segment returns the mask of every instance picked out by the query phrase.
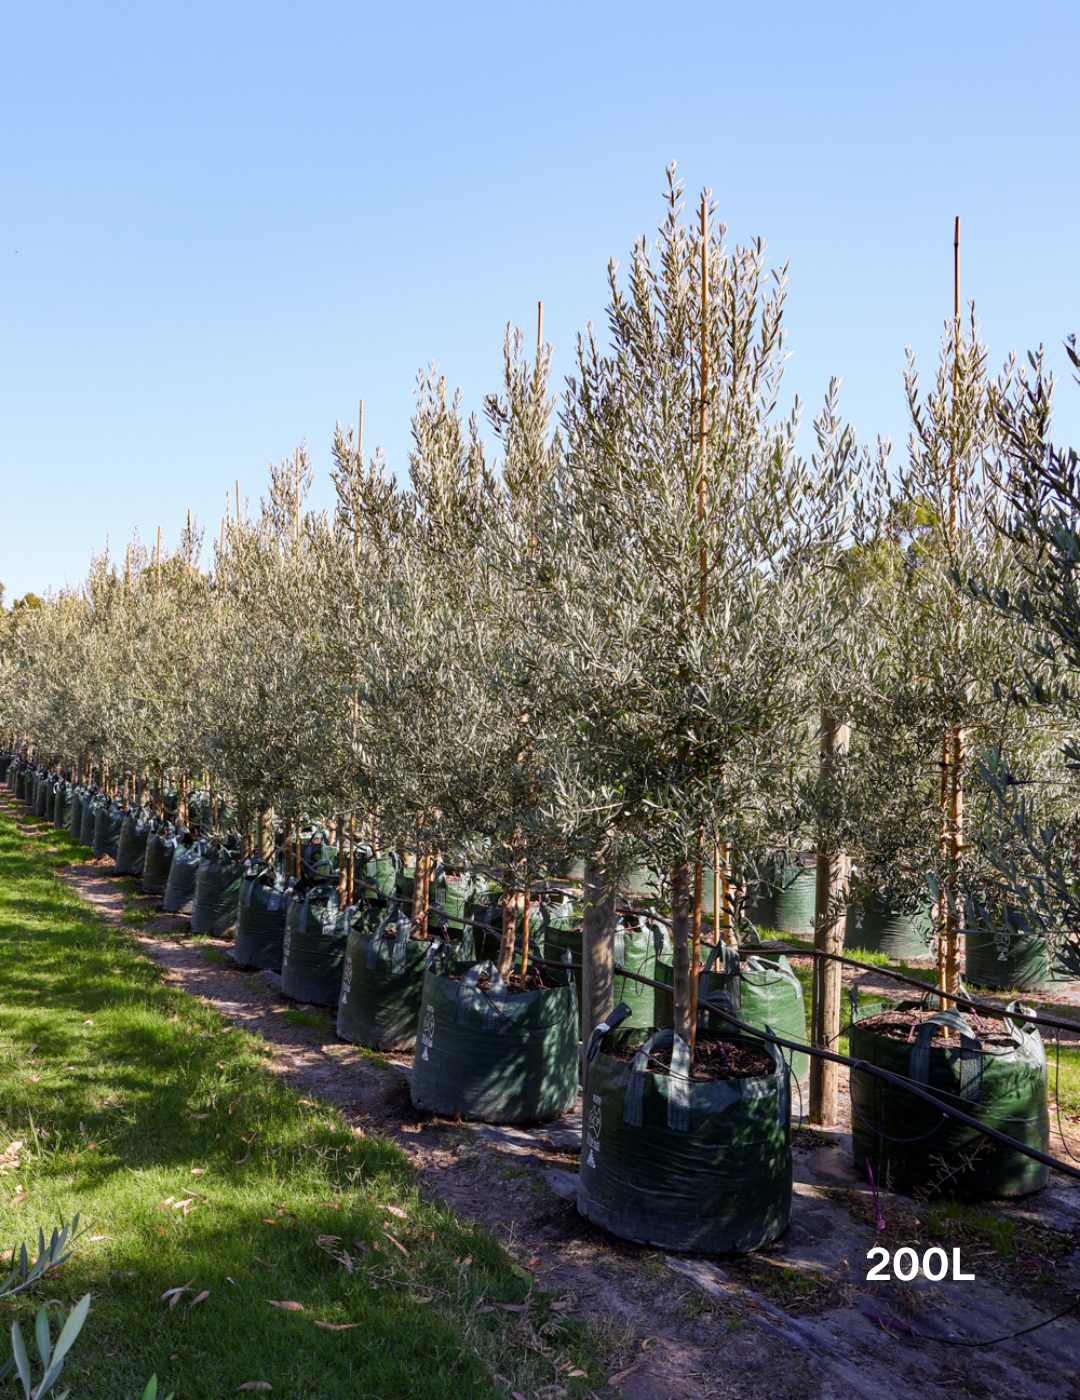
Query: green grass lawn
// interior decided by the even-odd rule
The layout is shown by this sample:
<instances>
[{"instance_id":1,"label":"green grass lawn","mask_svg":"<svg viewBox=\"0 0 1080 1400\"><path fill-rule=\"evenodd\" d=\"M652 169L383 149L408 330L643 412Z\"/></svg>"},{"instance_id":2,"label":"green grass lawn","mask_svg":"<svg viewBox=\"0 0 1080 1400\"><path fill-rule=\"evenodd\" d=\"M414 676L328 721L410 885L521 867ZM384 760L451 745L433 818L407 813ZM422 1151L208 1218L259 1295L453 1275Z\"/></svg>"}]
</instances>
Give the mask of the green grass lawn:
<instances>
[{"instance_id":1,"label":"green grass lawn","mask_svg":"<svg viewBox=\"0 0 1080 1400\"><path fill-rule=\"evenodd\" d=\"M559 1312L493 1239L418 1194L404 1156L392 1143L354 1131L328 1106L307 1103L269 1074L259 1039L229 1027L213 1009L164 984L159 968L138 953L128 926L112 928L54 876L58 858L47 845L80 859L80 848L50 827L28 838L9 817L0 816L0 1150L21 1141L15 1167L0 1176L0 1242L8 1249L80 1211L85 1230L71 1260L41 1287L1 1305L0 1345L5 1349L12 1316L32 1335L32 1313L48 1297L69 1304L92 1291L92 1310L61 1377L76 1398L140 1396L151 1372L178 1400L217 1399L263 1381L275 1397L370 1397L529 1396L558 1383L573 1397L603 1386L593 1332ZM160 1300L166 1290L187 1286L174 1307ZM570 1378L571 1365L589 1374Z\"/></svg>"}]
</instances>

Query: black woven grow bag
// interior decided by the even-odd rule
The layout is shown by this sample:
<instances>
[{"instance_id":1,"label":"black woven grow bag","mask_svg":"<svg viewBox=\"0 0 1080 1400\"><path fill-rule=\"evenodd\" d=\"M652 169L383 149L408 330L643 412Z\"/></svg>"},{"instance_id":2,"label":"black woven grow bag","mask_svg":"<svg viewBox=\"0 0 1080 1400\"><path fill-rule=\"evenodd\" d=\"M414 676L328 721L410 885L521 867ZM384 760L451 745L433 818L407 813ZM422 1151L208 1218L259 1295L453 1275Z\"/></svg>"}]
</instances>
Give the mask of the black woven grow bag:
<instances>
[{"instance_id":1,"label":"black woven grow bag","mask_svg":"<svg viewBox=\"0 0 1080 1400\"><path fill-rule=\"evenodd\" d=\"M702 1083L647 1070L648 1051L670 1044L687 1067L690 1049L669 1029L654 1033L628 1065L603 1051L621 1008L590 1037L583 1104L584 1129L577 1203L580 1214L620 1237L663 1249L712 1253L746 1252L764 1247L782 1235L790 1220L793 1177L788 1069L774 1047L754 1041L774 1059L775 1073L754 1078Z\"/></svg>"},{"instance_id":2,"label":"black woven grow bag","mask_svg":"<svg viewBox=\"0 0 1080 1400\"><path fill-rule=\"evenodd\" d=\"M141 876L143 871L148 840L151 832L150 823L142 813L129 813L123 818L115 861L115 873Z\"/></svg>"},{"instance_id":3,"label":"black woven grow bag","mask_svg":"<svg viewBox=\"0 0 1080 1400\"><path fill-rule=\"evenodd\" d=\"M175 850L175 840L167 836L161 829L148 834L143 868L141 888L143 893L154 895L164 895L167 887Z\"/></svg>"},{"instance_id":4,"label":"black woven grow bag","mask_svg":"<svg viewBox=\"0 0 1080 1400\"><path fill-rule=\"evenodd\" d=\"M339 909L336 888L326 885L319 885L300 893L291 893L287 909L282 959L281 988L283 994L293 1000L333 1006L338 1000L348 933L346 926L346 912Z\"/></svg>"},{"instance_id":5,"label":"black woven grow bag","mask_svg":"<svg viewBox=\"0 0 1080 1400\"><path fill-rule=\"evenodd\" d=\"M469 964L434 959L424 975L421 1016L410 1083L413 1106L445 1116L456 1116L496 1123L523 1123L548 1120L568 1112L576 1100L578 1076L578 1003L573 981L563 972L560 985L510 995L493 962ZM484 994L476 983L483 974L491 979L490 993Z\"/></svg>"},{"instance_id":6,"label":"black woven grow bag","mask_svg":"<svg viewBox=\"0 0 1080 1400\"><path fill-rule=\"evenodd\" d=\"M876 1182L902 1192L933 1191L970 1201L1028 1194L1045 1185L1049 1169L1018 1152L987 1140L975 1129L950 1119L930 1104L854 1065L850 1073L853 1155L856 1168L865 1173L869 1161ZM911 1044L886 1037L861 1021L850 1026L850 1056L910 1079L950 1105L1028 1146L1049 1153L1049 1129L1045 1054L1038 1030L1005 1020L1014 1045L984 1049L966 1019L955 1011L939 1012L923 1023ZM928 1041L938 1023L959 1032L949 1046L931 1046ZM1013 1002L1009 1011L1022 1010Z\"/></svg>"},{"instance_id":7,"label":"black woven grow bag","mask_svg":"<svg viewBox=\"0 0 1080 1400\"><path fill-rule=\"evenodd\" d=\"M286 917L286 897L283 890L276 884L266 862L258 861L250 864L243 878L238 901L233 956L238 965L281 971Z\"/></svg>"},{"instance_id":8,"label":"black woven grow bag","mask_svg":"<svg viewBox=\"0 0 1080 1400\"><path fill-rule=\"evenodd\" d=\"M107 855L115 857L118 851L120 835L123 823L123 815L115 803L103 803L96 812L93 843L94 859L100 859Z\"/></svg>"},{"instance_id":9,"label":"black woven grow bag","mask_svg":"<svg viewBox=\"0 0 1080 1400\"><path fill-rule=\"evenodd\" d=\"M193 904L201 853L199 843L186 844L176 844L168 876L162 907L164 912L181 915L190 914Z\"/></svg>"},{"instance_id":10,"label":"black woven grow bag","mask_svg":"<svg viewBox=\"0 0 1080 1400\"><path fill-rule=\"evenodd\" d=\"M33 810L36 817L44 819L47 814L47 801L50 786L46 778L40 776L35 784Z\"/></svg>"},{"instance_id":11,"label":"black woven grow bag","mask_svg":"<svg viewBox=\"0 0 1080 1400\"><path fill-rule=\"evenodd\" d=\"M55 819L57 783L56 779L48 779L45 785L45 802L43 815L46 821L53 823Z\"/></svg>"},{"instance_id":12,"label":"black woven grow bag","mask_svg":"<svg viewBox=\"0 0 1080 1400\"><path fill-rule=\"evenodd\" d=\"M217 846L204 852L199 864L191 916L191 933L196 934L221 934L236 925L240 890L244 874L243 860L234 857L227 849Z\"/></svg>"},{"instance_id":13,"label":"black woven grow bag","mask_svg":"<svg viewBox=\"0 0 1080 1400\"><path fill-rule=\"evenodd\" d=\"M336 1033L346 1041L378 1049L412 1049L416 1038L426 964L433 949L441 947L440 941L411 939L411 919L406 911L392 901L388 909L361 906L354 914L343 965ZM450 944L451 954L469 958L473 947L468 929L460 943Z\"/></svg>"}]
</instances>

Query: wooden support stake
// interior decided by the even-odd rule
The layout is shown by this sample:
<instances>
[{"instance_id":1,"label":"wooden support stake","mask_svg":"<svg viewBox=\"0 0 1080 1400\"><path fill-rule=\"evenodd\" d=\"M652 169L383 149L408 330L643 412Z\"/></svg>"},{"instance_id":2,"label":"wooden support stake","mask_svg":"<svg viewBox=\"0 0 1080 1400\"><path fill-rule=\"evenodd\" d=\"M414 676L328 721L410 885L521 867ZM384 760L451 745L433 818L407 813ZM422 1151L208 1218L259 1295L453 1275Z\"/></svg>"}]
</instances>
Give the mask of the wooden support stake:
<instances>
[{"instance_id":1,"label":"wooden support stake","mask_svg":"<svg viewBox=\"0 0 1080 1400\"><path fill-rule=\"evenodd\" d=\"M837 955L843 951L848 857L833 848L831 837L823 834L818 843L814 946L817 951ZM840 1032L841 964L830 958L815 958L812 977L811 1041L814 1046L834 1052ZM837 1120L838 1065L812 1055L810 1075L810 1119L821 1126L832 1126ZM835 784L836 760L847 754L850 742L850 727L827 712L822 719L820 751L820 771L822 786L829 790Z\"/></svg>"}]
</instances>

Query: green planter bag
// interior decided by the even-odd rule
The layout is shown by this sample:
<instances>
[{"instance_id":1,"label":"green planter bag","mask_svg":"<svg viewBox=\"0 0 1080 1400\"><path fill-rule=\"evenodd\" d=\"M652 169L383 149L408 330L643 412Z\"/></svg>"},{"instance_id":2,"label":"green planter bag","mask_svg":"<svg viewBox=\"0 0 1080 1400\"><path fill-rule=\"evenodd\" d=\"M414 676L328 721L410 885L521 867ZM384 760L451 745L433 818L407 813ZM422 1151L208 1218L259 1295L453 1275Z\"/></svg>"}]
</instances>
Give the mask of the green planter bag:
<instances>
[{"instance_id":1,"label":"green planter bag","mask_svg":"<svg viewBox=\"0 0 1080 1400\"><path fill-rule=\"evenodd\" d=\"M753 955L740 964L738 950L726 945L716 945L711 951L699 980L699 1005L719 991L729 999L739 1020L760 1030L769 1030L784 1039L807 1044L806 1016L802 985L786 957L782 955L774 960ZM804 1082L809 1074L809 1054L802 1052L792 1052L781 1047L781 1053L788 1062L793 1080ZM713 1034L721 1036L728 1032L721 1018L709 1015L706 1009L704 1017L699 1016L699 1028L703 1025ZM671 1007L672 1021L674 1012L672 998Z\"/></svg>"},{"instance_id":2,"label":"green planter bag","mask_svg":"<svg viewBox=\"0 0 1080 1400\"><path fill-rule=\"evenodd\" d=\"M711 1253L743 1253L762 1248L781 1236L790 1221L793 1177L788 1070L774 1046L750 1041L744 1043L764 1050L776 1068L758 1077L699 1083L689 1079L690 1049L671 1029L658 1031L643 1044L628 1065L605 1051L624 1011L621 1006L592 1035L587 1052L583 1109L584 1129L577 1203L580 1214L617 1236L662 1249ZM672 1047L672 1075L648 1070L650 1051Z\"/></svg>"},{"instance_id":3,"label":"green planter bag","mask_svg":"<svg viewBox=\"0 0 1080 1400\"><path fill-rule=\"evenodd\" d=\"M94 859L100 859L107 855L115 858L118 852L119 842L124 817L116 803L105 802L99 806L95 815L95 822L93 843Z\"/></svg>"},{"instance_id":4,"label":"green planter bag","mask_svg":"<svg viewBox=\"0 0 1080 1400\"><path fill-rule=\"evenodd\" d=\"M88 800L84 802L79 840L80 844L92 849L95 841L96 821L98 808L104 800L100 795L92 795Z\"/></svg>"},{"instance_id":5,"label":"green planter bag","mask_svg":"<svg viewBox=\"0 0 1080 1400\"><path fill-rule=\"evenodd\" d=\"M814 931L816 888L816 866L793 862L771 861L762 870L762 879L748 882L744 914L757 929L771 929L797 936L812 936Z\"/></svg>"},{"instance_id":6,"label":"green planter bag","mask_svg":"<svg viewBox=\"0 0 1080 1400\"><path fill-rule=\"evenodd\" d=\"M672 1024L673 1012L670 995L635 980L629 973L637 973L654 981L665 980L661 974L664 959L671 956L671 937L663 924L644 915L631 915L620 921L614 936L614 968L613 994L615 1005L624 1004L629 1007L629 1017L623 1027L650 1030ZM543 929L543 942L541 956L552 961L568 961L579 965L570 969L579 1003L579 1032L583 950L583 929L567 927L565 909L574 910L568 900L567 906L557 906L555 925Z\"/></svg>"},{"instance_id":7,"label":"green planter bag","mask_svg":"<svg viewBox=\"0 0 1080 1400\"><path fill-rule=\"evenodd\" d=\"M143 873L147 845L151 830L150 823L143 813L128 813L123 818L116 856L115 873L139 876Z\"/></svg>"},{"instance_id":8,"label":"green planter bag","mask_svg":"<svg viewBox=\"0 0 1080 1400\"><path fill-rule=\"evenodd\" d=\"M233 958L240 965L279 972L282 966L286 913L286 896L266 861L250 861L243 877L238 901Z\"/></svg>"},{"instance_id":9,"label":"green planter bag","mask_svg":"<svg viewBox=\"0 0 1080 1400\"><path fill-rule=\"evenodd\" d=\"M576 916L573 901L568 897L559 900L543 900L530 908L529 945L532 956L561 961L568 950L571 954L571 961L581 962L581 938L580 917ZM495 896L494 906L489 904L488 915L491 931L487 936L486 950L491 958L497 959L502 937L502 910L498 903L499 896ZM517 955L521 954L524 923L524 910L518 911L515 944ZM574 971L574 975L580 1001L580 971Z\"/></svg>"},{"instance_id":10,"label":"green planter bag","mask_svg":"<svg viewBox=\"0 0 1080 1400\"><path fill-rule=\"evenodd\" d=\"M148 834L143 867L141 889L143 893L154 895L165 895L167 888L176 846L175 839L167 836L163 830L157 829Z\"/></svg>"},{"instance_id":11,"label":"green planter bag","mask_svg":"<svg viewBox=\"0 0 1080 1400\"><path fill-rule=\"evenodd\" d=\"M1048 942L1038 934L1013 934L1005 958L1000 958L993 931L981 930L965 932L965 980L976 986L1023 990L1036 990L1044 988L1059 980L1067 980L1067 975L1057 972L1052 965Z\"/></svg>"},{"instance_id":12,"label":"green planter bag","mask_svg":"<svg viewBox=\"0 0 1080 1400\"><path fill-rule=\"evenodd\" d=\"M301 894L293 893L289 899L283 944L281 987L283 995L297 1001L333 1006L338 1000L348 933L345 920L348 912L339 910L336 888L319 884Z\"/></svg>"},{"instance_id":13,"label":"green planter bag","mask_svg":"<svg viewBox=\"0 0 1080 1400\"><path fill-rule=\"evenodd\" d=\"M204 852L199 864L191 917L191 933L196 934L223 934L237 923L239 895L244 875L243 860L234 857L227 849L218 846Z\"/></svg>"},{"instance_id":14,"label":"green planter bag","mask_svg":"<svg viewBox=\"0 0 1080 1400\"><path fill-rule=\"evenodd\" d=\"M961 1013L936 1012L920 1025L912 1043L876 1032L872 1019L855 1022L850 1029L850 1057L913 1080L943 1102L1031 1147L1050 1153L1045 1053L1038 1031L1006 1018L1004 1024L1012 1045L984 1047ZM972 1201L1024 1195L1041 1188L1048 1179L1048 1168L1015 1151L984 1138L978 1131L945 1116L935 1107L853 1065L850 1072L853 1159L857 1169L866 1174L868 1161L875 1181L901 1192L928 1191ZM959 1033L947 1045L930 1044L937 1026L947 1026ZM1023 1012L1015 1002L1007 1010Z\"/></svg>"},{"instance_id":15,"label":"green planter bag","mask_svg":"<svg viewBox=\"0 0 1080 1400\"><path fill-rule=\"evenodd\" d=\"M434 897L429 906L429 928L434 933L449 932L460 936L466 926L461 920L475 918L486 908L491 892L491 885L486 877L469 872L442 876L434 887Z\"/></svg>"},{"instance_id":16,"label":"green planter bag","mask_svg":"<svg viewBox=\"0 0 1080 1400\"><path fill-rule=\"evenodd\" d=\"M73 795L73 786L69 782L62 780L58 784L56 789L53 820L54 830L67 830L70 826Z\"/></svg>"},{"instance_id":17,"label":"green planter bag","mask_svg":"<svg viewBox=\"0 0 1080 1400\"><path fill-rule=\"evenodd\" d=\"M416 1039L425 970L430 952L445 946L440 940L411 939L411 918L393 901L388 910L362 904L353 917L343 967L336 1033L344 1040L377 1049L412 1049ZM451 951L468 958L472 949L471 933L467 930L460 944L451 944Z\"/></svg>"},{"instance_id":18,"label":"green planter bag","mask_svg":"<svg viewBox=\"0 0 1080 1400\"><path fill-rule=\"evenodd\" d=\"M932 922L928 908L912 914L892 909L875 894L870 893L848 906L846 914L845 948L885 954L893 960L907 960L926 956L929 950L932 933Z\"/></svg>"},{"instance_id":19,"label":"green planter bag","mask_svg":"<svg viewBox=\"0 0 1080 1400\"><path fill-rule=\"evenodd\" d=\"M88 799L88 795L83 788L77 788L73 791L70 809L69 834L73 841L80 842L84 804Z\"/></svg>"},{"instance_id":20,"label":"green planter bag","mask_svg":"<svg viewBox=\"0 0 1080 1400\"><path fill-rule=\"evenodd\" d=\"M193 904L201 855L200 842L188 844L176 844L168 876L162 907L164 912L179 915L190 914Z\"/></svg>"},{"instance_id":21,"label":"green planter bag","mask_svg":"<svg viewBox=\"0 0 1080 1400\"><path fill-rule=\"evenodd\" d=\"M489 1122L517 1124L548 1120L568 1112L576 1101L578 1074L578 1012L576 990L568 977L563 984L510 995L493 961L469 965L433 958L423 979L421 1020L415 1046L410 1090L414 1106L443 1116L457 1116ZM490 978L490 990L486 994L477 986L481 975Z\"/></svg>"}]
</instances>

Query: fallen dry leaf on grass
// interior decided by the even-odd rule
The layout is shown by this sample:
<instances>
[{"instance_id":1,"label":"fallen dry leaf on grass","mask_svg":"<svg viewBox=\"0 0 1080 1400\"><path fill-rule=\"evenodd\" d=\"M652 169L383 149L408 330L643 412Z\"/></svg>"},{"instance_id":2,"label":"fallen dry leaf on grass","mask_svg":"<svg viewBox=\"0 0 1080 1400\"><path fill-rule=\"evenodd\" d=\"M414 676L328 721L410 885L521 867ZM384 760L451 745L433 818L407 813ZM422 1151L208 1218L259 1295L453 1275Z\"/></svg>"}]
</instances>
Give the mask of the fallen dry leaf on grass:
<instances>
[{"instance_id":1,"label":"fallen dry leaf on grass","mask_svg":"<svg viewBox=\"0 0 1080 1400\"><path fill-rule=\"evenodd\" d=\"M196 1167L192 1168L190 1174L205 1174L206 1168Z\"/></svg>"},{"instance_id":2,"label":"fallen dry leaf on grass","mask_svg":"<svg viewBox=\"0 0 1080 1400\"><path fill-rule=\"evenodd\" d=\"M28 1198L29 1193L25 1191L22 1191L13 1198L10 1205L15 1205Z\"/></svg>"},{"instance_id":3,"label":"fallen dry leaf on grass","mask_svg":"<svg viewBox=\"0 0 1080 1400\"><path fill-rule=\"evenodd\" d=\"M334 1331L349 1330L358 1327L360 1324L335 1324L319 1320L315 1320L315 1325L321 1329Z\"/></svg>"},{"instance_id":4,"label":"fallen dry leaf on grass","mask_svg":"<svg viewBox=\"0 0 1080 1400\"><path fill-rule=\"evenodd\" d=\"M248 1149L242 1157L236 1161L235 1165L240 1165L244 1163L249 1159L250 1155L250 1149Z\"/></svg>"},{"instance_id":5,"label":"fallen dry leaf on grass","mask_svg":"<svg viewBox=\"0 0 1080 1400\"><path fill-rule=\"evenodd\" d=\"M638 1370L641 1363L635 1363L635 1364L610 1376L608 1380L608 1385L615 1385L620 1384Z\"/></svg>"},{"instance_id":6,"label":"fallen dry leaf on grass","mask_svg":"<svg viewBox=\"0 0 1080 1400\"><path fill-rule=\"evenodd\" d=\"M390 1231L384 1229L383 1234L407 1257L409 1257L409 1251L396 1238Z\"/></svg>"},{"instance_id":7,"label":"fallen dry leaf on grass","mask_svg":"<svg viewBox=\"0 0 1080 1400\"><path fill-rule=\"evenodd\" d=\"M303 1305L296 1301L285 1301L267 1300L268 1304L285 1310L296 1311L303 1310Z\"/></svg>"},{"instance_id":8,"label":"fallen dry leaf on grass","mask_svg":"<svg viewBox=\"0 0 1080 1400\"><path fill-rule=\"evenodd\" d=\"M189 1305L189 1308L192 1308L204 1301L210 1296L210 1290L203 1290L193 1299Z\"/></svg>"},{"instance_id":9,"label":"fallen dry leaf on grass","mask_svg":"<svg viewBox=\"0 0 1080 1400\"><path fill-rule=\"evenodd\" d=\"M397 1218L402 1219L406 1219L407 1215L406 1211L394 1205L387 1205L382 1208Z\"/></svg>"},{"instance_id":10,"label":"fallen dry leaf on grass","mask_svg":"<svg viewBox=\"0 0 1080 1400\"><path fill-rule=\"evenodd\" d=\"M171 1289L162 1294L160 1301L169 1300L169 1304L170 1310L174 1308L183 1294L193 1289L193 1280L187 1285Z\"/></svg>"}]
</instances>

